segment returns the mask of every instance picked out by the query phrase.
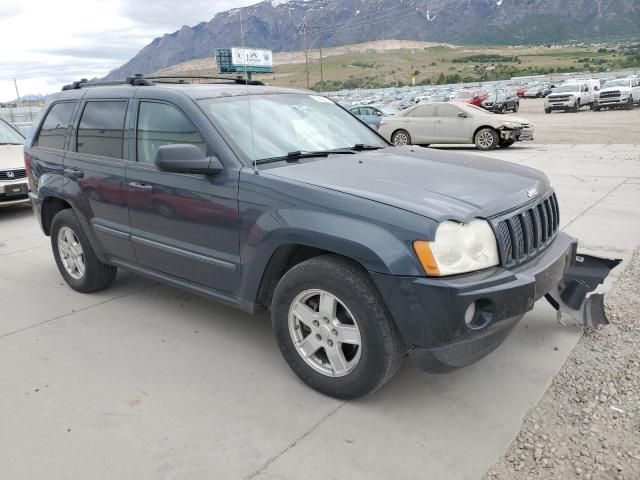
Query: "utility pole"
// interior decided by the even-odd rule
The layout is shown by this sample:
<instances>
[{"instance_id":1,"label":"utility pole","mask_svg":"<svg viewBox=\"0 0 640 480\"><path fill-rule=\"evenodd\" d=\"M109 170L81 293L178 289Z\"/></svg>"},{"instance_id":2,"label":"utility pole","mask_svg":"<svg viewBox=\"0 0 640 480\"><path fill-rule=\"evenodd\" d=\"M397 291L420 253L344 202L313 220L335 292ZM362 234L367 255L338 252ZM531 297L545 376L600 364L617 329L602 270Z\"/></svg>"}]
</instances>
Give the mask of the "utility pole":
<instances>
[{"instance_id":1,"label":"utility pole","mask_svg":"<svg viewBox=\"0 0 640 480\"><path fill-rule=\"evenodd\" d=\"M306 68L306 79L307 89L311 88L310 87L309 65L308 60L308 52L307 35L307 31L306 16L304 19L303 29L304 39L305 60Z\"/></svg>"},{"instance_id":2,"label":"utility pole","mask_svg":"<svg viewBox=\"0 0 640 480\"><path fill-rule=\"evenodd\" d=\"M20 105L21 101L18 89L17 82L15 78L15 76L13 79L16 92L17 98L18 107Z\"/></svg>"},{"instance_id":3,"label":"utility pole","mask_svg":"<svg viewBox=\"0 0 640 480\"><path fill-rule=\"evenodd\" d=\"M320 30L319 33L319 45L320 61L320 65L321 85L321 94L324 90L324 84L323 65L322 44L322 30Z\"/></svg>"}]
</instances>

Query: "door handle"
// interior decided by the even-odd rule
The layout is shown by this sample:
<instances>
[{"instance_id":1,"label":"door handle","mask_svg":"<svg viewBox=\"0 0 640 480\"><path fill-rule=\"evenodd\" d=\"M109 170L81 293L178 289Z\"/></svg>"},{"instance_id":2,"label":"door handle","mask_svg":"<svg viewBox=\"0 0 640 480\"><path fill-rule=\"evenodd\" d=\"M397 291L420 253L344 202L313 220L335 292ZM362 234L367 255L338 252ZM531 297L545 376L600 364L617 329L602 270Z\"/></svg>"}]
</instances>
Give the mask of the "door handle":
<instances>
[{"instance_id":1,"label":"door handle","mask_svg":"<svg viewBox=\"0 0 640 480\"><path fill-rule=\"evenodd\" d=\"M71 179L80 179L84 177L84 173L82 170L75 168L67 168L65 169L64 170L64 176Z\"/></svg>"},{"instance_id":2,"label":"door handle","mask_svg":"<svg viewBox=\"0 0 640 480\"><path fill-rule=\"evenodd\" d=\"M133 190L150 193L154 192L153 191L153 186L149 184L146 184L138 182L131 182L128 184L130 189Z\"/></svg>"}]
</instances>

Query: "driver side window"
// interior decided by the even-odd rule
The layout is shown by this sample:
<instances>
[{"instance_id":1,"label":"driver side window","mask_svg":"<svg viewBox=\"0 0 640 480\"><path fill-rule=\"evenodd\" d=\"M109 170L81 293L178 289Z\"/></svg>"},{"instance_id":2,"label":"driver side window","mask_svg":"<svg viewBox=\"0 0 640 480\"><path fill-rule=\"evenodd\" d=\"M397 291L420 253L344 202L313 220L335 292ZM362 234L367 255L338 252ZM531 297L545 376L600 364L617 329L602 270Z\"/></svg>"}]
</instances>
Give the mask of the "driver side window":
<instances>
[{"instance_id":1,"label":"driver side window","mask_svg":"<svg viewBox=\"0 0 640 480\"><path fill-rule=\"evenodd\" d=\"M191 144L200 148L204 155L207 155L206 143L191 121L176 107L168 104L148 101L141 101L139 105L136 138L137 161L142 163L153 164L157 150L160 146L171 144Z\"/></svg>"}]
</instances>

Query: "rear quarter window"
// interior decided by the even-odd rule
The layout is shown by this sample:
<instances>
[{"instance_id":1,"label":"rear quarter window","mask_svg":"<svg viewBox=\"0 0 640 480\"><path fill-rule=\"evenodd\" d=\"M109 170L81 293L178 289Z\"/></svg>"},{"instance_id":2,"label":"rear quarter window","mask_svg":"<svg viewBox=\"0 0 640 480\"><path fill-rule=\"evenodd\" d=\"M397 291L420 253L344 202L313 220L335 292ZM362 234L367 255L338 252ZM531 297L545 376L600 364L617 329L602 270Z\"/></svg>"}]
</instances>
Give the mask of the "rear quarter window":
<instances>
[{"instance_id":1,"label":"rear quarter window","mask_svg":"<svg viewBox=\"0 0 640 480\"><path fill-rule=\"evenodd\" d=\"M76 103L77 102L62 102L53 105L47 114L35 140L33 146L62 150L64 147L66 135Z\"/></svg>"},{"instance_id":2,"label":"rear quarter window","mask_svg":"<svg viewBox=\"0 0 640 480\"><path fill-rule=\"evenodd\" d=\"M113 158L121 159L123 151L123 134L127 105L127 101L88 101L85 106L77 132L77 152L82 153Z\"/></svg>"}]
</instances>

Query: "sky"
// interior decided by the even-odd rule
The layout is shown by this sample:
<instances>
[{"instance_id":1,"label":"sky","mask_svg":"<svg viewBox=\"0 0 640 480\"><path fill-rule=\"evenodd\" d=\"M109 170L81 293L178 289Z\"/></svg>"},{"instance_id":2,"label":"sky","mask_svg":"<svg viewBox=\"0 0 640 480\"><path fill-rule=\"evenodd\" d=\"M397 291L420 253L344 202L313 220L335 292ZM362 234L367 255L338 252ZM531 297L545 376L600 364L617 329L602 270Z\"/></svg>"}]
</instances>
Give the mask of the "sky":
<instances>
[{"instance_id":1,"label":"sky","mask_svg":"<svg viewBox=\"0 0 640 480\"><path fill-rule=\"evenodd\" d=\"M176 31L183 25L194 25L202 21L208 21L218 12L232 8L256 3L260 0L153 0L149 2L132 0L0 0L0 102L16 99L13 77L17 80L20 95L53 93L69 82L82 78L100 77L129 60L142 48L156 37Z\"/></svg>"}]
</instances>

